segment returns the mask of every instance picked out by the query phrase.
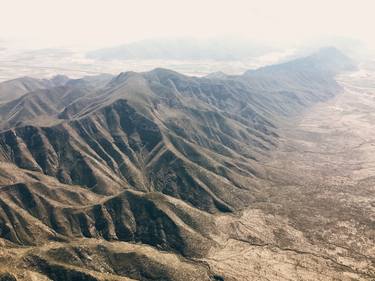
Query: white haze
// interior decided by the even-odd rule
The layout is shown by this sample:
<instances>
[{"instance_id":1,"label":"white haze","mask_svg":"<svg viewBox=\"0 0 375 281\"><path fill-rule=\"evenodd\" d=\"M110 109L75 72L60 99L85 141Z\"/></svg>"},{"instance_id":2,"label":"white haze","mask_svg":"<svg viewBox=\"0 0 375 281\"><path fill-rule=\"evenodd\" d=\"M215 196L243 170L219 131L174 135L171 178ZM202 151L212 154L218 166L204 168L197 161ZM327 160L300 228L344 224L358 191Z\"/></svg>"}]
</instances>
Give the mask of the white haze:
<instances>
[{"instance_id":1,"label":"white haze","mask_svg":"<svg viewBox=\"0 0 375 281\"><path fill-rule=\"evenodd\" d=\"M375 35L372 29L375 25L375 2L371 0L255 0L136 0L32 0L0 0L1 15L0 20L0 37L4 40L17 42L21 45L25 42L33 47L64 47L69 46L89 48L105 47L148 38L171 37L212 37L235 36L259 41L271 44L284 45L298 44L322 38L347 37L362 40L368 47L375 48Z\"/></svg>"},{"instance_id":2,"label":"white haze","mask_svg":"<svg viewBox=\"0 0 375 281\"><path fill-rule=\"evenodd\" d=\"M203 75L216 71L223 71L230 74L238 74L248 69L278 62L322 46L333 45L353 54L360 48L362 54L371 54L375 49L375 35L371 29L375 24L373 13L375 6L375 1L365 0L313 0L246 0L136 0L32 0L0 0L0 81L22 76L47 77L60 73L75 77L105 72L115 74L125 70L145 71L157 67L167 67L190 75ZM130 60L102 61L88 58L85 53L92 50L120 45L145 39L152 44L153 39L160 41L166 38L188 38L193 42L212 39L227 42L233 39L236 44L252 44L269 48L269 53L241 60L226 61L212 60L186 60L180 61L164 59L158 60Z\"/></svg>"}]
</instances>

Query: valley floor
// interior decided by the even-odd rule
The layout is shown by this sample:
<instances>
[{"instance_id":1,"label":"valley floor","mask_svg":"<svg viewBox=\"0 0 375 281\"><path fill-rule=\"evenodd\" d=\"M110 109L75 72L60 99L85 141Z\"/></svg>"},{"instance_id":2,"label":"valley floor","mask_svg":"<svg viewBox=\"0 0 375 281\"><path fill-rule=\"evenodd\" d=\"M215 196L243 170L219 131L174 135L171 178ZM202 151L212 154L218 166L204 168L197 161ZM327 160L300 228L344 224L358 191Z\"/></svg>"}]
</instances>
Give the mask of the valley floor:
<instances>
[{"instance_id":1,"label":"valley floor","mask_svg":"<svg viewBox=\"0 0 375 281\"><path fill-rule=\"evenodd\" d=\"M268 187L268 193L263 202L257 202L247 209L238 217L219 217L218 222L225 234L220 237L222 248L213 250L206 260L214 271L222 273L226 280L375 280L375 74L362 71L357 73L338 77L340 84L344 87L344 91L329 102L318 104L301 117L296 123L285 125L280 146L272 158L266 161L267 177L273 184Z\"/></svg>"}]
</instances>

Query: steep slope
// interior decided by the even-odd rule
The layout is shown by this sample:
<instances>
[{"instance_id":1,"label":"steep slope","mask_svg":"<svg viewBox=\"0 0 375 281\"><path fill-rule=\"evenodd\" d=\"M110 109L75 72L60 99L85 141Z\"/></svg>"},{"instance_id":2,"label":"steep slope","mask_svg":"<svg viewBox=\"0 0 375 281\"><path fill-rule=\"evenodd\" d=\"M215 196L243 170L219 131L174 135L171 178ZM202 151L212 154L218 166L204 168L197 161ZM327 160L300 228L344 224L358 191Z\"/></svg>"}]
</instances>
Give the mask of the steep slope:
<instances>
[{"instance_id":1,"label":"steep slope","mask_svg":"<svg viewBox=\"0 0 375 281\"><path fill-rule=\"evenodd\" d=\"M269 173L260 161L270 156L279 143L279 126L315 103L329 99L342 90L334 79L335 74L351 68L352 64L336 50L329 49L299 60L246 73L240 76L189 77L166 69L157 69L144 73L124 72L115 77L89 81L69 80L64 85L30 92L17 99L0 106L0 116L5 119L0 137L0 236L10 257L19 250L18 264L24 264L54 280L124 280L119 278L175 280L207 280L223 280L222 276L215 274L201 259L210 254L211 249L223 247L222 240L229 230L222 230L218 216L225 221L239 215L244 208L265 200L269 195ZM102 276L84 256L74 257L82 251L88 251L105 271ZM157 261L162 255L187 269L187 273L172 269L170 265ZM22 252L16 245L30 246L30 251ZM132 259L145 261L145 266L133 263ZM76 247L80 241L87 241L87 247ZM127 254L129 247L135 252L130 260ZM124 257L118 264L111 256ZM52 122L39 122L40 117ZM42 248L35 251L35 244ZM64 249L64 243L71 248Z\"/></svg>"},{"instance_id":2,"label":"steep slope","mask_svg":"<svg viewBox=\"0 0 375 281\"><path fill-rule=\"evenodd\" d=\"M34 179L27 183L18 183L4 186L0 190L1 197L0 205L2 237L14 243L25 245L39 245L47 240L56 241L68 241L70 237L102 238L108 240L114 240L140 242L162 249L180 253L186 256L198 256L204 254L214 243L207 235L208 230L213 228L213 220L208 215L172 198L156 193L143 193L127 190L121 192L113 196L101 196L77 186L63 185L49 178L44 177L45 183ZM34 177L38 176L34 173Z\"/></svg>"}]
</instances>

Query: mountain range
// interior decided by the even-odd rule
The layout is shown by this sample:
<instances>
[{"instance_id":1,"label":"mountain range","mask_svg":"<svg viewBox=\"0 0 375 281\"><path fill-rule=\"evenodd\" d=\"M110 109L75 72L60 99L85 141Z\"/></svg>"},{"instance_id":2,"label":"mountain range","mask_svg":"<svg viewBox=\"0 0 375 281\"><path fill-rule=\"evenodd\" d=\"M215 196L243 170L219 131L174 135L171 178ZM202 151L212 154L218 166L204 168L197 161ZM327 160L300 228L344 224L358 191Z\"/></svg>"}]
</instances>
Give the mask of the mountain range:
<instances>
[{"instance_id":1,"label":"mountain range","mask_svg":"<svg viewBox=\"0 0 375 281\"><path fill-rule=\"evenodd\" d=\"M335 80L335 74L356 68L351 60L334 48L326 48L307 57L246 72L242 75L229 75L217 73L203 77L186 76L171 70L158 68L148 72L123 72L116 76L106 75L89 76L78 79L59 76L43 80L25 77L0 83L0 268L3 272L1 280L230 280L225 274L216 272L205 259L210 252L223 246L222 237L232 235L229 221L233 220L248 207L268 199L270 188L278 189L271 182L263 162L278 147L280 130L304 111L317 103L331 99L341 91L341 87Z\"/></svg>"},{"instance_id":2,"label":"mountain range","mask_svg":"<svg viewBox=\"0 0 375 281\"><path fill-rule=\"evenodd\" d=\"M142 60L156 59L167 60L222 60L226 61L231 60L243 60L266 54L277 49L265 46L261 44L237 39L233 38L201 39L182 38L170 39L162 38L164 39L152 39L133 42L127 44L94 50L87 53L88 58L103 60L127 60L131 59Z\"/></svg>"}]
</instances>

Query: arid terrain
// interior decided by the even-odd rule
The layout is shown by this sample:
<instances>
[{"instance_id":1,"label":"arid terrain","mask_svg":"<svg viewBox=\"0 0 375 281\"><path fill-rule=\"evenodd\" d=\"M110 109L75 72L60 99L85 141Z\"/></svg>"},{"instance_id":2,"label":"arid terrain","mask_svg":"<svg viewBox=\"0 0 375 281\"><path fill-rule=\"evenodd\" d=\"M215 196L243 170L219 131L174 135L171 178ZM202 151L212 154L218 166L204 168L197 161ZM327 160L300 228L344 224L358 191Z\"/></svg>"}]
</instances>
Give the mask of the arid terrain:
<instances>
[{"instance_id":1,"label":"arid terrain","mask_svg":"<svg viewBox=\"0 0 375 281\"><path fill-rule=\"evenodd\" d=\"M333 99L316 105L304 113L296 122L284 124L280 144L270 160L265 162L268 178L276 184L269 189L269 194L263 202L258 202L249 209L245 209L240 217L235 219L219 218L217 222L230 231L235 224L235 232L225 237L221 251L214 251L207 260L212 267L228 275L235 280L375 280L375 180L374 176L375 150L375 74L364 70L336 77L344 90Z\"/></svg>"},{"instance_id":2,"label":"arid terrain","mask_svg":"<svg viewBox=\"0 0 375 281\"><path fill-rule=\"evenodd\" d=\"M98 76L73 79L61 76L48 80L22 78L0 83L0 280L102 281L107 280L216 280L375 280L375 197L374 193L375 145L375 74L365 70L358 70L348 58L335 49L328 48L310 56L285 63L248 71L242 75L233 76L214 74L202 78L186 76L170 70L160 69L142 73L128 72L113 76Z\"/></svg>"}]
</instances>

